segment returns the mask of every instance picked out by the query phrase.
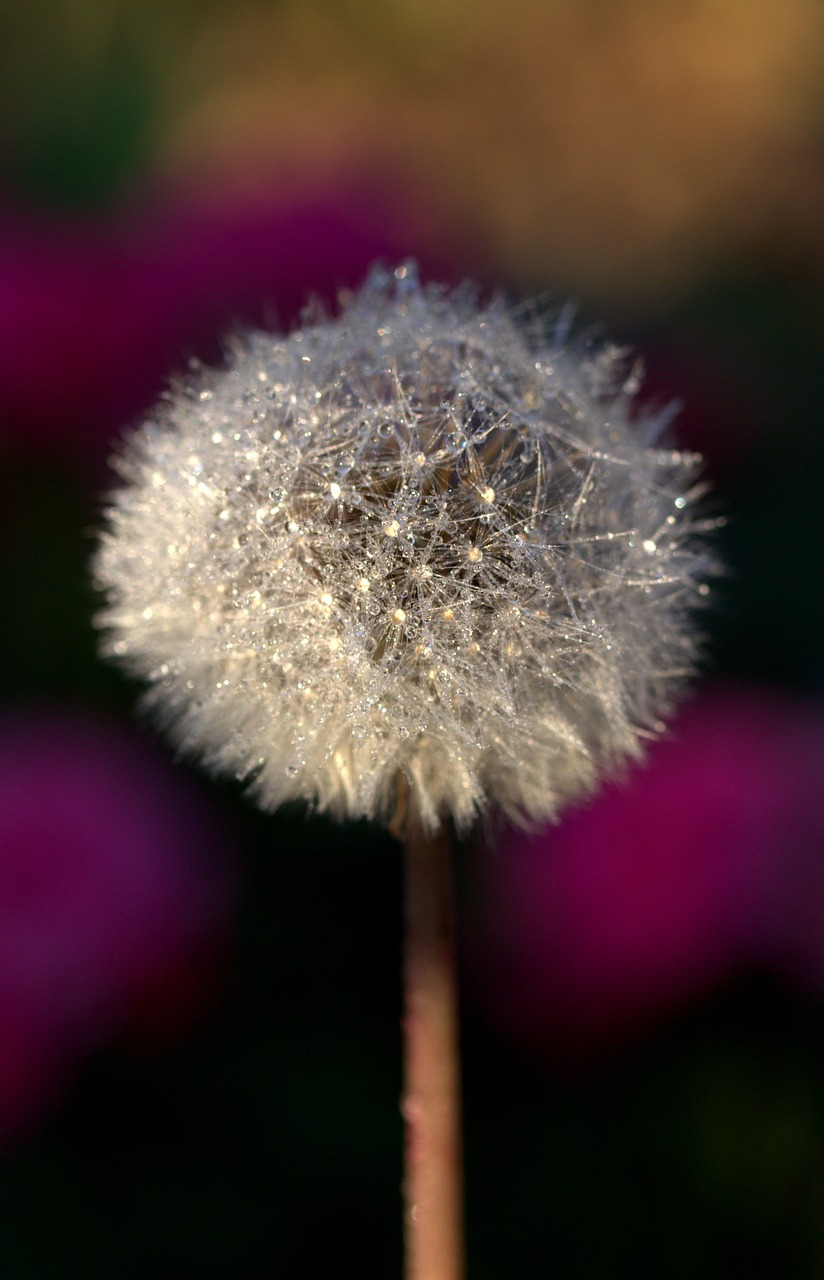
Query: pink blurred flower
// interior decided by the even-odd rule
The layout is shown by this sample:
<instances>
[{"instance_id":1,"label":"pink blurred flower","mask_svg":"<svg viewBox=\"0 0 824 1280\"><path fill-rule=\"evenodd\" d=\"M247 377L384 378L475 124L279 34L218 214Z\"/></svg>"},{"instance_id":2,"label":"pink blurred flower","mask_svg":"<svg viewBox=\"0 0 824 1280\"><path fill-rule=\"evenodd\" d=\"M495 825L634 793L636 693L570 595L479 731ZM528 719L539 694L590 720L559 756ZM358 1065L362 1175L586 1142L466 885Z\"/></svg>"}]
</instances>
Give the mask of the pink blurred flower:
<instances>
[{"instance_id":1,"label":"pink blurred flower","mask_svg":"<svg viewBox=\"0 0 824 1280\"><path fill-rule=\"evenodd\" d=\"M95 719L43 710L4 714L0 720L0 1140L21 1133L56 1102L64 1085L83 1058L138 1014L145 1018L147 997L158 1003L161 1017L184 1019L207 975L196 975L227 930L233 907L233 877L208 812L203 811L183 781L175 778L152 752L123 732Z\"/></svg>"},{"instance_id":2,"label":"pink blurred flower","mask_svg":"<svg viewBox=\"0 0 824 1280\"><path fill-rule=\"evenodd\" d=\"M683 712L669 739L654 745L647 766L634 771L627 783L610 785L592 804L571 814L561 825L528 839L514 833L484 860L482 945L473 961L495 1018L518 1035L564 1049L602 1042L690 1000L748 966L772 965L824 988L824 719L790 697L758 689L722 688L706 693Z\"/></svg>"},{"instance_id":3,"label":"pink blurred flower","mask_svg":"<svg viewBox=\"0 0 824 1280\"><path fill-rule=\"evenodd\" d=\"M336 191L306 197L206 204L197 193L179 195L110 222L40 223L8 208L0 210L0 434L26 447L57 446L105 451L117 429L152 404L170 372L183 367L191 354L213 359L227 330L241 321L290 323L311 294L330 301L341 287L358 285L372 259L398 260L411 248L404 230L365 195Z\"/></svg>"}]
</instances>

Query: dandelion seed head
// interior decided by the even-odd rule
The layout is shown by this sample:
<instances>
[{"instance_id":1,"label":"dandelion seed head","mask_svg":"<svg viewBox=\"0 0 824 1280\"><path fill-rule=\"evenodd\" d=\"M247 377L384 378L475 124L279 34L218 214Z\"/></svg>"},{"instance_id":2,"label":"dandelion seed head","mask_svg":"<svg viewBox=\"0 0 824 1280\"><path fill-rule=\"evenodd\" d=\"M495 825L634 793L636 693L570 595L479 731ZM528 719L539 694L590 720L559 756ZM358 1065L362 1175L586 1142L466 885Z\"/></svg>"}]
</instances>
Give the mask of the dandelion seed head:
<instances>
[{"instance_id":1,"label":"dandelion seed head","mask_svg":"<svg viewBox=\"0 0 824 1280\"><path fill-rule=\"evenodd\" d=\"M412 785L424 821L433 828L448 814L462 827L490 803L525 826L550 818L652 737L697 658L694 612L712 565L693 516L699 492L696 456L655 445L668 417L634 410L637 375L616 347L569 343L544 325L526 323L500 300L483 306L471 288L422 287L410 263L392 274L377 269L334 319L320 319L285 337L253 331L238 341L222 371L197 367L130 438L117 464L126 483L115 493L93 567L106 602L100 617L107 653L149 684L146 700L179 741L212 769L246 780L265 809L299 797L340 816L387 816L400 771Z\"/></svg>"}]
</instances>

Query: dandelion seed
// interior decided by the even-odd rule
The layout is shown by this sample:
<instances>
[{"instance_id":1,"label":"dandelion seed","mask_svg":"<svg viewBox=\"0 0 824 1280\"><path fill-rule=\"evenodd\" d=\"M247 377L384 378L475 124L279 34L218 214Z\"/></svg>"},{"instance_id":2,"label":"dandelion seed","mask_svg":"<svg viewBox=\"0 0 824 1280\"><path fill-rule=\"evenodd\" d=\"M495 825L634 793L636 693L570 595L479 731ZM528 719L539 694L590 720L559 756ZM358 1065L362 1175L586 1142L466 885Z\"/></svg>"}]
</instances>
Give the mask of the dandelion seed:
<instances>
[{"instance_id":1,"label":"dandelion seed","mask_svg":"<svg viewBox=\"0 0 824 1280\"><path fill-rule=\"evenodd\" d=\"M698 651L693 608L702 601L712 564L697 535L695 456L649 445L669 416L636 412L621 353L606 344L596 353L536 326L525 328L501 301L481 306L471 291L420 286L410 263L392 275L376 270L336 317L281 338L253 331L239 341L224 371L199 367L160 406L151 425L134 433L118 466L126 483L115 495L95 563L108 653L151 685L146 701L210 768L246 779L265 809L299 797L340 816L387 816L398 775L406 776L430 831L449 814L463 827L490 803L525 825L548 819L656 733Z\"/></svg>"}]
</instances>

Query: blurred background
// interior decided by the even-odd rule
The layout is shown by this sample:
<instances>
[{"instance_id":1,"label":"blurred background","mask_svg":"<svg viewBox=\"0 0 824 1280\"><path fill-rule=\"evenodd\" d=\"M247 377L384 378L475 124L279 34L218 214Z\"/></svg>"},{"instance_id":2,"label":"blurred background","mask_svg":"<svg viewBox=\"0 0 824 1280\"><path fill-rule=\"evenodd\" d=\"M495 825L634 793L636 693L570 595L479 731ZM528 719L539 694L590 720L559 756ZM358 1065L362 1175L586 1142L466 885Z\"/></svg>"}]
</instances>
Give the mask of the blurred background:
<instances>
[{"instance_id":1,"label":"blurred background","mask_svg":"<svg viewBox=\"0 0 824 1280\"><path fill-rule=\"evenodd\" d=\"M0 1274L10 1277L295 1277L400 1275L400 866L393 842L367 825L345 829L295 811L264 819L228 784L213 784L177 761L134 710L139 690L97 659L88 569L114 442L191 359L220 360L224 337L240 324L290 325L311 293L330 301L374 260L417 256L425 275L577 303L579 319L645 354L649 400L683 400L676 436L706 455L727 572L708 620L708 675L645 767L531 840L496 828L459 850L458 887L463 995L468 1252L471 1280L509 1276L824 1277L824 431L824 8L815 0L237 0L5 0L0 18Z\"/></svg>"}]
</instances>

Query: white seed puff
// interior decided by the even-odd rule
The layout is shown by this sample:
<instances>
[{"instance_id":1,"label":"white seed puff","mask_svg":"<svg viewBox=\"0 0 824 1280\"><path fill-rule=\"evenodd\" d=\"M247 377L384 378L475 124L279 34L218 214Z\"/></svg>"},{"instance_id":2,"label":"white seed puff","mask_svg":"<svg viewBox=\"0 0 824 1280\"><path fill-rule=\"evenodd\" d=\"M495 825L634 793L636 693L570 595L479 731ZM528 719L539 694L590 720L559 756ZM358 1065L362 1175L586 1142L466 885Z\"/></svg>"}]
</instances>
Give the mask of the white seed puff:
<instances>
[{"instance_id":1,"label":"white seed puff","mask_svg":"<svg viewBox=\"0 0 824 1280\"><path fill-rule=\"evenodd\" d=\"M93 568L106 603L100 617L106 653L150 683L146 699L185 750L197 753L209 768L247 780L265 809L297 797L340 816L385 817L392 807L398 770L411 782L424 820L432 829L449 814L463 827L490 802L524 825L550 818L654 734L697 653L694 613L711 565L692 511L698 492L695 456L654 446L670 415L632 413L637 377L611 345L566 345L559 328L525 324L502 301L480 306L474 290L420 286L411 263L391 273L376 269L336 319L318 319L286 337L252 331L238 342L223 370L199 368L162 400L153 418L133 433L115 464L126 482L114 495Z\"/></svg>"}]
</instances>

